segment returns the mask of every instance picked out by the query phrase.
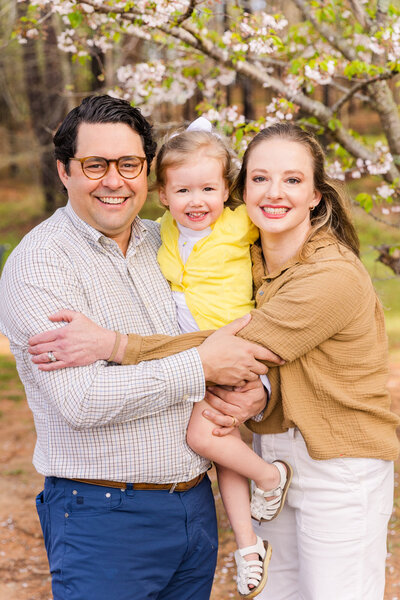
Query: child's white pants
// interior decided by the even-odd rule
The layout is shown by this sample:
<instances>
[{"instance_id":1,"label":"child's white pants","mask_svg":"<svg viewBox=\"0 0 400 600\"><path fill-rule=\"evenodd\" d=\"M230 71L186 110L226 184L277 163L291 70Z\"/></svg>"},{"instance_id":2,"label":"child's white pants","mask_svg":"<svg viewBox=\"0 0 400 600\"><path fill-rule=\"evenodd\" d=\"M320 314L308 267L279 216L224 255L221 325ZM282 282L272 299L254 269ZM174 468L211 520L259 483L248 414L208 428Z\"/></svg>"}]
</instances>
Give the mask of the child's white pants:
<instances>
[{"instance_id":1,"label":"child's white pants","mask_svg":"<svg viewBox=\"0 0 400 600\"><path fill-rule=\"evenodd\" d=\"M268 462L278 459L286 460L292 465L294 473L284 508L278 517L269 523L252 521L256 534L269 541L272 547L272 557L268 573L268 580L264 590L256 597L260 600L382 600L384 596L387 525L393 507L393 463L385 460L362 458L341 458L317 461L310 458L300 431L296 428L282 434L254 435L254 450Z\"/></svg>"}]
</instances>

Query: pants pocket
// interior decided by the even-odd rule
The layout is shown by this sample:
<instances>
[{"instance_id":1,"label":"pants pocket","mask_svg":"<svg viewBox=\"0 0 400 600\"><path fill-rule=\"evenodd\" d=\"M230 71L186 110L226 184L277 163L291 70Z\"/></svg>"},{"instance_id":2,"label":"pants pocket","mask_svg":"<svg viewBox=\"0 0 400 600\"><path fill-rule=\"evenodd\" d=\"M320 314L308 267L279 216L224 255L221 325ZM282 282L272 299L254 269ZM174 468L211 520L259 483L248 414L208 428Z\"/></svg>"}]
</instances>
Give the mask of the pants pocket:
<instances>
[{"instance_id":1,"label":"pants pocket","mask_svg":"<svg viewBox=\"0 0 400 600\"><path fill-rule=\"evenodd\" d=\"M37 495L36 500L36 507L43 535L46 550L49 560L50 558L50 551L51 529L50 514L49 505L44 499L44 490Z\"/></svg>"}]
</instances>

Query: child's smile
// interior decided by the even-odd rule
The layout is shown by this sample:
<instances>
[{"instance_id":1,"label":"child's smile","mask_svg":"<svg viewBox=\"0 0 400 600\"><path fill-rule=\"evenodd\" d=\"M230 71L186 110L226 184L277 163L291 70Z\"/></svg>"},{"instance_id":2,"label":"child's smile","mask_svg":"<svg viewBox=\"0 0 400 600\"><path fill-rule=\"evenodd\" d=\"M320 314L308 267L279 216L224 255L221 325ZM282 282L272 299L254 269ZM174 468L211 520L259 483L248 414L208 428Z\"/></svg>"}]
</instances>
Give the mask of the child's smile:
<instances>
[{"instance_id":1,"label":"child's smile","mask_svg":"<svg viewBox=\"0 0 400 600\"><path fill-rule=\"evenodd\" d=\"M194 161L190 156L188 162L175 168L168 168L166 172L166 186L160 190L160 198L162 203L169 208L172 216L180 224L194 230L202 230L214 224L223 211L225 202L229 195L228 186L223 176L223 166L218 159L210 157L204 154L194 157Z\"/></svg>"}]
</instances>

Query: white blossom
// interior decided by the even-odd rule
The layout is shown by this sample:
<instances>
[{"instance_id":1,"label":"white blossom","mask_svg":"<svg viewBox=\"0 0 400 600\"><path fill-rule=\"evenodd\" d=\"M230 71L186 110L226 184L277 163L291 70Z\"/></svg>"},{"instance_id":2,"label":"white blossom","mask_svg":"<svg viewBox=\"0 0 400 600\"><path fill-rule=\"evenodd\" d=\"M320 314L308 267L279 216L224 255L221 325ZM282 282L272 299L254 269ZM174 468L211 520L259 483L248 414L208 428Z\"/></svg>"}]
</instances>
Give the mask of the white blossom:
<instances>
[{"instance_id":1,"label":"white blossom","mask_svg":"<svg viewBox=\"0 0 400 600\"><path fill-rule=\"evenodd\" d=\"M394 195L394 189L385 183L384 183L378 187L376 191L382 198L387 199Z\"/></svg>"},{"instance_id":2,"label":"white blossom","mask_svg":"<svg viewBox=\"0 0 400 600\"><path fill-rule=\"evenodd\" d=\"M38 37L39 35L39 31L35 28L30 28L26 33L26 37L32 39L34 39Z\"/></svg>"},{"instance_id":3,"label":"white blossom","mask_svg":"<svg viewBox=\"0 0 400 600\"><path fill-rule=\"evenodd\" d=\"M308 65L305 65L304 73L306 77L317 83L321 85L326 85L332 82L332 76L335 69L335 65L334 61L328 61L326 64L326 71L321 71L321 69L317 66L313 68Z\"/></svg>"},{"instance_id":4,"label":"white blossom","mask_svg":"<svg viewBox=\"0 0 400 600\"><path fill-rule=\"evenodd\" d=\"M236 77L236 73L234 70L230 69L223 69L225 70L221 70L220 74L218 75L217 80L222 86L228 86L235 82Z\"/></svg>"},{"instance_id":5,"label":"white blossom","mask_svg":"<svg viewBox=\"0 0 400 600\"><path fill-rule=\"evenodd\" d=\"M207 119L212 122L216 122L221 120L221 115L217 110L213 109L210 109L201 116L203 116Z\"/></svg>"},{"instance_id":6,"label":"white blossom","mask_svg":"<svg viewBox=\"0 0 400 600\"><path fill-rule=\"evenodd\" d=\"M334 162L329 165L328 165L326 170L328 175L333 179L344 181L345 177L342 166L338 160L335 160Z\"/></svg>"},{"instance_id":7,"label":"white blossom","mask_svg":"<svg viewBox=\"0 0 400 600\"><path fill-rule=\"evenodd\" d=\"M95 11L95 7L92 6L88 4L82 3L81 6L83 10L87 13L93 13Z\"/></svg>"},{"instance_id":8,"label":"white blossom","mask_svg":"<svg viewBox=\"0 0 400 600\"><path fill-rule=\"evenodd\" d=\"M374 53L380 55L384 54L385 50L382 46L379 45L379 43L375 37L371 37L369 40L368 45L369 49Z\"/></svg>"},{"instance_id":9,"label":"white blossom","mask_svg":"<svg viewBox=\"0 0 400 600\"><path fill-rule=\"evenodd\" d=\"M258 55L269 54L273 53L276 48L275 42L272 38L268 38L264 40L259 37L258 38L250 40L249 44L249 48L252 53Z\"/></svg>"},{"instance_id":10,"label":"white blossom","mask_svg":"<svg viewBox=\"0 0 400 600\"><path fill-rule=\"evenodd\" d=\"M75 31L74 29L68 29L61 32L57 37L57 44L60 49L65 52L76 53L77 51L77 47L73 38Z\"/></svg>"}]
</instances>

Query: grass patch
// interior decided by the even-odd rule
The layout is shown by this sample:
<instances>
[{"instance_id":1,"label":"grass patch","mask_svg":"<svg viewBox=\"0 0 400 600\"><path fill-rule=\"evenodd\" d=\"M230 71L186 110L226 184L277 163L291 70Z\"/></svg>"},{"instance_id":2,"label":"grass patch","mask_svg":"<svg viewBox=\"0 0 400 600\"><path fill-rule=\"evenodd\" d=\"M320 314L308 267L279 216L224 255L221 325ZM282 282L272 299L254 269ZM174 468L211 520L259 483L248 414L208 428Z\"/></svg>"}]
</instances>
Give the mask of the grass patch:
<instances>
[{"instance_id":1,"label":"grass patch","mask_svg":"<svg viewBox=\"0 0 400 600\"><path fill-rule=\"evenodd\" d=\"M18 476L26 474L26 472L25 470L21 468L17 468L12 470L4 471L4 475L9 476Z\"/></svg>"},{"instance_id":2,"label":"grass patch","mask_svg":"<svg viewBox=\"0 0 400 600\"><path fill-rule=\"evenodd\" d=\"M39 185L28 185L24 182L13 180L2 181L2 196L0 204L0 217L1 229L15 228L28 223L44 214L44 195Z\"/></svg>"},{"instance_id":3,"label":"grass patch","mask_svg":"<svg viewBox=\"0 0 400 600\"><path fill-rule=\"evenodd\" d=\"M16 368L14 360L6 356L0 355L0 397L16 402L22 401L25 397L24 388L19 378Z\"/></svg>"},{"instance_id":4,"label":"grass patch","mask_svg":"<svg viewBox=\"0 0 400 600\"><path fill-rule=\"evenodd\" d=\"M382 244L398 244L400 240L400 232L396 228L386 226L373 220L359 208L354 214L354 222L360 239L361 251L361 258L368 271L371 276L374 286L383 305L390 347L392 349L400 348L400 277L394 275L393 271L388 267L377 261L378 253L373 247Z\"/></svg>"}]
</instances>

